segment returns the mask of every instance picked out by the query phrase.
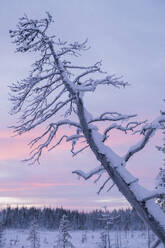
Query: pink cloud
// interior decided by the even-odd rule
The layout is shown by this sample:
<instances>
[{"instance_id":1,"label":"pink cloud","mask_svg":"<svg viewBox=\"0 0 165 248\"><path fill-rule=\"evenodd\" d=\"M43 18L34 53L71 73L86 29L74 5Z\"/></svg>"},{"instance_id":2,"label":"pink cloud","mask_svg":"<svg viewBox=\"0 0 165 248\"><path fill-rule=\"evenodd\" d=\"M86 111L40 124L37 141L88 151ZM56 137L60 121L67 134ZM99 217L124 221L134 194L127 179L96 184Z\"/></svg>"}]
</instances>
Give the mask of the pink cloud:
<instances>
[{"instance_id":1,"label":"pink cloud","mask_svg":"<svg viewBox=\"0 0 165 248\"><path fill-rule=\"evenodd\" d=\"M1 128L0 133L0 149L1 151L0 156L0 160L16 159L21 160L28 156L29 153L31 149L28 145L29 142L33 139L39 136L43 132L40 132L39 128L38 131L34 130L21 136L16 136L12 137L13 134L12 134L11 130L7 129L2 130ZM107 143L108 145L112 145L113 148L126 144L131 144L137 140L139 140L137 136L128 135L124 135L121 131L116 131L111 134L110 138ZM64 139L59 146L56 147L55 150L60 151L70 150L71 148L71 144ZM68 136L73 134L72 130L69 128L65 128L59 132L56 138L56 141L55 138L51 145L54 145L65 132ZM79 144L80 145L76 145L78 150L84 144Z\"/></svg>"},{"instance_id":2,"label":"pink cloud","mask_svg":"<svg viewBox=\"0 0 165 248\"><path fill-rule=\"evenodd\" d=\"M28 145L29 142L33 139L42 134L40 133L35 131L27 133L21 136L13 136L12 138L12 134L10 130L6 129L2 130L1 128L0 133L0 152L1 150L0 156L0 160L16 159L21 160L28 156L28 153L29 155L31 149L30 148ZM70 148L70 144L65 142L63 142L60 144L61 145L56 147L56 150L66 150Z\"/></svg>"}]
</instances>

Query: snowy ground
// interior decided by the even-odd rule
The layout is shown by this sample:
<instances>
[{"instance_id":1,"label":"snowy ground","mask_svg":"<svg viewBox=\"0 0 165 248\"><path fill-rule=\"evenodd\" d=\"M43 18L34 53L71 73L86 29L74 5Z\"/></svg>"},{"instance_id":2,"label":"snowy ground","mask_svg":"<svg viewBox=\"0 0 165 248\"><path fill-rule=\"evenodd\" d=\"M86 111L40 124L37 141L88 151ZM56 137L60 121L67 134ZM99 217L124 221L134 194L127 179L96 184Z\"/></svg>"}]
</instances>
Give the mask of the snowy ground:
<instances>
[{"instance_id":1,"label":"snowy ground","mask_svg":"<svg viewBox=\"0 0 165 248\"><path fill-rule=\"evenodd\" d=\"M110 233L112 248L116 248L116 242L118 236L119 243L119 247L122 248L148 248L148 244L147 233L146 231L141 232L139 231L132 231L128 232L121 232L117 234L116 232L112 232ZM30 243L28 239L29 231L27 230L6 230L4 236L5 241L5 245L4 248L24 248L31 247ZM72 237L72 242L75 247L76 248L95 248L99 247L100 237L100 235L101 231L91 232L93 231L88 231L86 234L87 238L87 242L83 243L82 242L83 231L71 231L70 233ZM40 248L55 248L55 242L57 239L58 232L56 231L39 231L40 243ZM151 240L154 238L152 234L151 235ZM164 246L160 246L158 247L162 247Z\"/></svg>"}]
</instances>

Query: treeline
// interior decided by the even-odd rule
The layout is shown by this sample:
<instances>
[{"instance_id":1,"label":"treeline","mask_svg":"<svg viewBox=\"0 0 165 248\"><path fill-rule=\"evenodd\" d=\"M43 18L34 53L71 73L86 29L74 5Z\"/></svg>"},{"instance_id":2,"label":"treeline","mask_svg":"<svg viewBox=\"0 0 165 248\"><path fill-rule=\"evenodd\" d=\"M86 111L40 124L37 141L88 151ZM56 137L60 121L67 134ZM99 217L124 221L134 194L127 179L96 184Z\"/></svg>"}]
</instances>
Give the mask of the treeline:
<instances>
[{"instance_id":1,"label":"treeline","mask_svg":"<svg viewBox=\"0 0 165 248\"><path fill-rule=\"evenodd\" d=\"M95 210L89 213L76 211L77 210L68 210L61 208L51 209L53 208L46 208L40 209L32 207L30 208L23 207L19 208L14 208L8 207L1 210L0 215L1 222L5 228L30 228L32 221L35 219L39 228L52 229L58 229L59 227L60 221L63 215L66 215L71 224L71 228L74 230L95 230L104 228L105 222L101 218L103 212L100 210ZM120 216L114 223L113 225L110 225L110 229L115 230L141 230L146 228L144 224L137 215L136 212L130 209L122 210L115 210L109 213L110 217Z\"/></svg>"}]
</instances>

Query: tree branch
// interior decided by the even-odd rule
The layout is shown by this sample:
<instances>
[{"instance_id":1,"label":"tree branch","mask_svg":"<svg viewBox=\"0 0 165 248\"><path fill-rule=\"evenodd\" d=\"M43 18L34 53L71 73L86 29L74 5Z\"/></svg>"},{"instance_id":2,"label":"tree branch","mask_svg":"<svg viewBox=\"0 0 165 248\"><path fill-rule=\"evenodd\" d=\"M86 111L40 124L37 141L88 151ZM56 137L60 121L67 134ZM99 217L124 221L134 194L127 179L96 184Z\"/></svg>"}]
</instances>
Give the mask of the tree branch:
<instances>
[{"instance_id":1,"label":"tree branch","mask_svg":"<svg viewBox=\"0 0 165 248\"><path fill-rule=\"evenodd\" d=\"M155 248L159 246L158 245L162 242L158 239L157 240L152 243L154 244L151 244L151 248Z\"/></svg>"},{"instance_id":2,"label":"tree branch","mask_svg":"<svg viewBox=\"0 0 165 248\"><path fill-rule=\"evenodd\" d=\"M80 170L76 170L71 173L76 174L81 177L85 179L86 180L99 173L105 171L105 170L102 166L98 166L100 167L97 167L89 172L87 173L84 172Z\"/></svg>"},{"instance_id":3,"label":"tree branch","mask_svg":"<svg viewBox=\"0 0 165 248\"><path fill-rule=\"evenodd\" d=\"M108 177L102 185L97 193L99 195L106 185L111 179L111 177Z\"/></svg>"},{"instance_id":4,"label":"tree branch","mask_svg":"<svg viewBox=\"0 0 165 248\"><path fill-rule=\"evenodd\" d=\"M145 202L152 199L159 198L163 198L161 197L165 196L165 189L161 190L160 189L158 190L152 191L150 194L142 199L140 200L143 202Z\"/></svg>"},{"instance_id":5,"label":"tree branch","mask_svg":"<svg viewBox=\"0 0 165 248\"><path fill-rule=\"evenodd\" d=\"M155 134L156 130L164 128L164 126L162 126L165 121L165 117L162 115L156 119L150 124L146 125L142 128L141 133L142 134L144 135L142 139L135 145L130 148L127 153L124 157L125 162L126 162L136 153L143 149L148 142L151 137Z\"/></svg>"}]
</instances>

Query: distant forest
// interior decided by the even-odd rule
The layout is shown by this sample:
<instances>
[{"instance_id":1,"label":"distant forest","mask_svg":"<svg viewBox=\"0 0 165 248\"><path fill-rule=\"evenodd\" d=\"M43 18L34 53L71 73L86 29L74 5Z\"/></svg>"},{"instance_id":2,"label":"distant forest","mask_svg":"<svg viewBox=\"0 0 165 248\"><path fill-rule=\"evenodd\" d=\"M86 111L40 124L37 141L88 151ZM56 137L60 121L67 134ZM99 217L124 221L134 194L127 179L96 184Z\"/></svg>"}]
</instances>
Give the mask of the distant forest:
<instances>
[{"instance_id":1,"label":"distant forest","mask_svg":"<svg viewBox=\"0 0 165 248\"><path fill-rule=\"evenodd\" d=\"M15 208L7 207L7 208L0 210L0 218L1 222L5 228L23 228L25 229L30 227L34 217L36 221L39 228L44 229L50 229L48 230L58 229L59 227L60 220L64 214L67 216L72 230L92 230L103 229L105 225L105 221L101 220L101 218L103 211L99 210L95 210L91 212L82 212L75 210L67 210L62 208L51 209L53 208L46 208L40 209L32 207L30 208L23 207L19 208ZM130 209L125 210L121 209L119 210L114 210L111 212L109 212L110 217L121 216L111 225L108 227L113 230L142 230L146 228L145 225L137 215L135 211Z\"/></svg>"}]
</instances>

